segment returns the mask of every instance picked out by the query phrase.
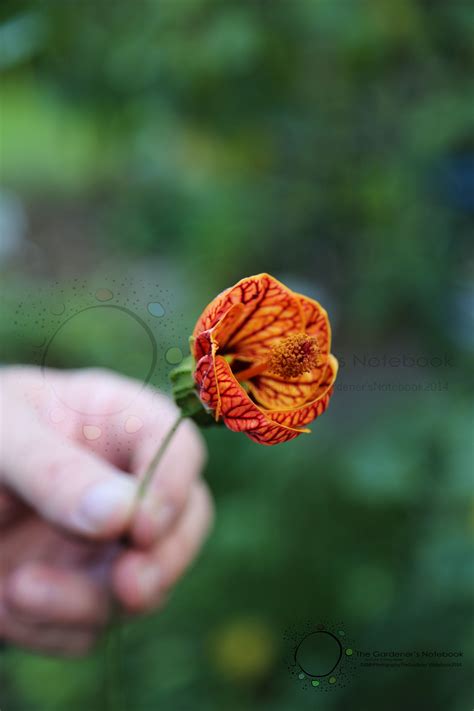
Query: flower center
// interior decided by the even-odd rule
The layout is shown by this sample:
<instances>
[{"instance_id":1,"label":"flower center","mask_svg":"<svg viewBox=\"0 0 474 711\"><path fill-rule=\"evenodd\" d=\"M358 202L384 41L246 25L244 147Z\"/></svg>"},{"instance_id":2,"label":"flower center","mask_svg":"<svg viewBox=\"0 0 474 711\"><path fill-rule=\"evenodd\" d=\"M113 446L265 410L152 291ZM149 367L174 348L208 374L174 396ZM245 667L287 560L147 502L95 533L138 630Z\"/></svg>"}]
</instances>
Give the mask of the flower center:
<instances>
[{"instance_id":1,"label":"flower center","mask_svg":"<svg viewBox=\"0 0 474 711\"><path fill-rule=\"evenodd\" d=\"M237 380L241 382L263 373L271 373L284 378L293 378L310 371L321 363L319 346L316 338L303 333L297 333L284 338L271 348L269 358L235 373Z\"/></svg>"},{"instance_id":2,"label":"flower center","mask_svg":"<svg viewBox=\"0 0 474 711\"><path fill-rule=\"evenodd\" d=\"M267 363L267 370L271 373L287 378L297 377L306 372L309 372L320 363L320 350L318 346L316 338L303 333L299 333L289 336L276 344L272 347L270 357Z\"/></svg>"}]
</instances>

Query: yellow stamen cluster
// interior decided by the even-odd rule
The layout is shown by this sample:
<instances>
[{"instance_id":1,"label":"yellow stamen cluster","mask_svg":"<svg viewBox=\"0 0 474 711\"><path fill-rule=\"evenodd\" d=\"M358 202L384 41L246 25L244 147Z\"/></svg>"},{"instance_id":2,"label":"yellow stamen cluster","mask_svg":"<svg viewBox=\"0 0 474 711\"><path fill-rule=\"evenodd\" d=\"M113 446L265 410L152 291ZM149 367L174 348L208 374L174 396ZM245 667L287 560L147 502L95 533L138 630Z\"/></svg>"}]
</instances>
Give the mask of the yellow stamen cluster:
<instances>
[{"instance_id":1,"label":"yellow stamen cluster","mask_svg":"<svg viewBox=\"0 0 474 711\"><path fill-rule=\"evenodd\" d=\"M272 347L270 357L267 364L267 370L272 373L285 378L290 378L297 377L306 372L309 372L320 363L320 350L316 338L303 333L299 333L289 336L276 344Z\"/></svg>"}]
</instances>

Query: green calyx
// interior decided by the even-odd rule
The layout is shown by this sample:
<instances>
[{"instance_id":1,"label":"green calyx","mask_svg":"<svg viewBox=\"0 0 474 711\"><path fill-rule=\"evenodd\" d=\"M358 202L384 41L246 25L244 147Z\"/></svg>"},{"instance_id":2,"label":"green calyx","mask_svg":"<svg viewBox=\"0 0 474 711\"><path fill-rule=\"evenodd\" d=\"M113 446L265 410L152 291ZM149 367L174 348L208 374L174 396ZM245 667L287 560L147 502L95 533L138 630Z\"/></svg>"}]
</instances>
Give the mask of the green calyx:
<instances>
[{"instance_id":1,"label":"green calyx","mask_svg":"<svg viewBox=\"0 0 474 711\"><path fill-rule=\"evenodd\" d=\"M208 426L216 424L215 420L212 414L205 409L197 394L196 387L194 380L195 361L192 355L189 355L175 368L170 373L170 378L172 385L173 396L175 401L182 413L183 417L189 417L194 420L200 426Z\"/></svg>"}]
</instances>

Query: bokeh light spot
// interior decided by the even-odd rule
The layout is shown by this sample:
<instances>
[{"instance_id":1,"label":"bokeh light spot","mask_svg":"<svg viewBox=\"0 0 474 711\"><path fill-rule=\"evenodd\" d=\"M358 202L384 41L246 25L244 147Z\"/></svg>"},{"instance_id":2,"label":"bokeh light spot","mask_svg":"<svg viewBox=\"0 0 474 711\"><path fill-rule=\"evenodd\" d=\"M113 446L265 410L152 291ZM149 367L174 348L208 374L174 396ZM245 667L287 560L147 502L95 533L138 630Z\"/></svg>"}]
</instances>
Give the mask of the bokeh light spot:
<instances>
[{"instance_id":1,"label":"bokeh light spot","mask_svg":"<svg viewBox=\"0 0 474 711\"><path fill-rule=\"evenodd\" d=\"M93 441L99 439L102 434L102 431L100 427L93 425L84 425L82 429L84 437L88 440Z\"/></svg>"},{"instance_id":2,"label":"bokeh light spot","mask_svg":"<svg viewBox=\"0 0 474 711\"><path fill-rule=\"evenodd\" d=\"M138 432L143 426L143 421L138 417L134 415L130 415L125 422L124 428L127 433L132 434Z\"/></svg>"},{"instance_id":3,"label":"bokeh light spot","mask_svg":"<svg viewBox=\"0 0 474 711\"><path fill-rule=\"evenodd\" d=\"M113 294L109 289L105 288L101 288L96 291L95 295L96 299L102 302L108 301L112 299L113 298Z\"/></svg>"},{"instance_id":4,"label":"bokeh light spot","mask_svg":"<svg viewBox=\"0 0 474 711\"><path fill-rule=\"evenodd\" d=\"M161 317L165 315L165 310L161 303L157 302L152 302L148 303L147 309L150 314L155 317Z\"/></svg>"},{"instance_id":5,"label":"bokeh light spot","mask_svg":"<svg viewBox=\"0 0 474 711\"><path fill-rule=\"evenodd\" d=\"M166 361L170 364L175 365L179 364L183 359L183 353L179 347L170 347L166 352L165 357Z\"/></svg>"},{"instance_id":6,"label":"bokeh light spot","mask_svg":"<svg viewBox=\"0 0 474 711\"><path fill-rule=\"evenodd\" d=\"M225 679L243 683L252 682L266 678L275 661L277 646L271 629L263 620L247 618L237 618L216 629L210 641L210 649L211 659L220 675Z\"/></svg>"}]
</instances>

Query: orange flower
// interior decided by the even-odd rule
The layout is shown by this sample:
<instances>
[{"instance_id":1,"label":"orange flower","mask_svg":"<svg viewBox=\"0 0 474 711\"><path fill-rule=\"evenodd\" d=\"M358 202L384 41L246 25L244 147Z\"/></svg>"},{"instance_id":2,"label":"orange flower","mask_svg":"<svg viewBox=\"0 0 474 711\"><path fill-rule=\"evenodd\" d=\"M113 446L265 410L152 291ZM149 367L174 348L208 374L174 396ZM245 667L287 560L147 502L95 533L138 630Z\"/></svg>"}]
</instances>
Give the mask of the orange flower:
<instances>
[{"instance_id":1,"label":"orange flower","mask_svg":"<svg viewBox=\"0 0 474 711\"><path fill-rule=\"evenodd\" d=\"M194 375L200 400L208 410L213 412L216 420L221 420L233 431L244 432L257 443L271 445L290 440L308 430L303 427L325 411L332 393L338 367L337 360L330 353L331 332L327 313L316 301L294 292L268 274L264 273L243 279L216 297L206 308L196 324L191 342L196 365Z\"/></svg>"}]
</instances>

